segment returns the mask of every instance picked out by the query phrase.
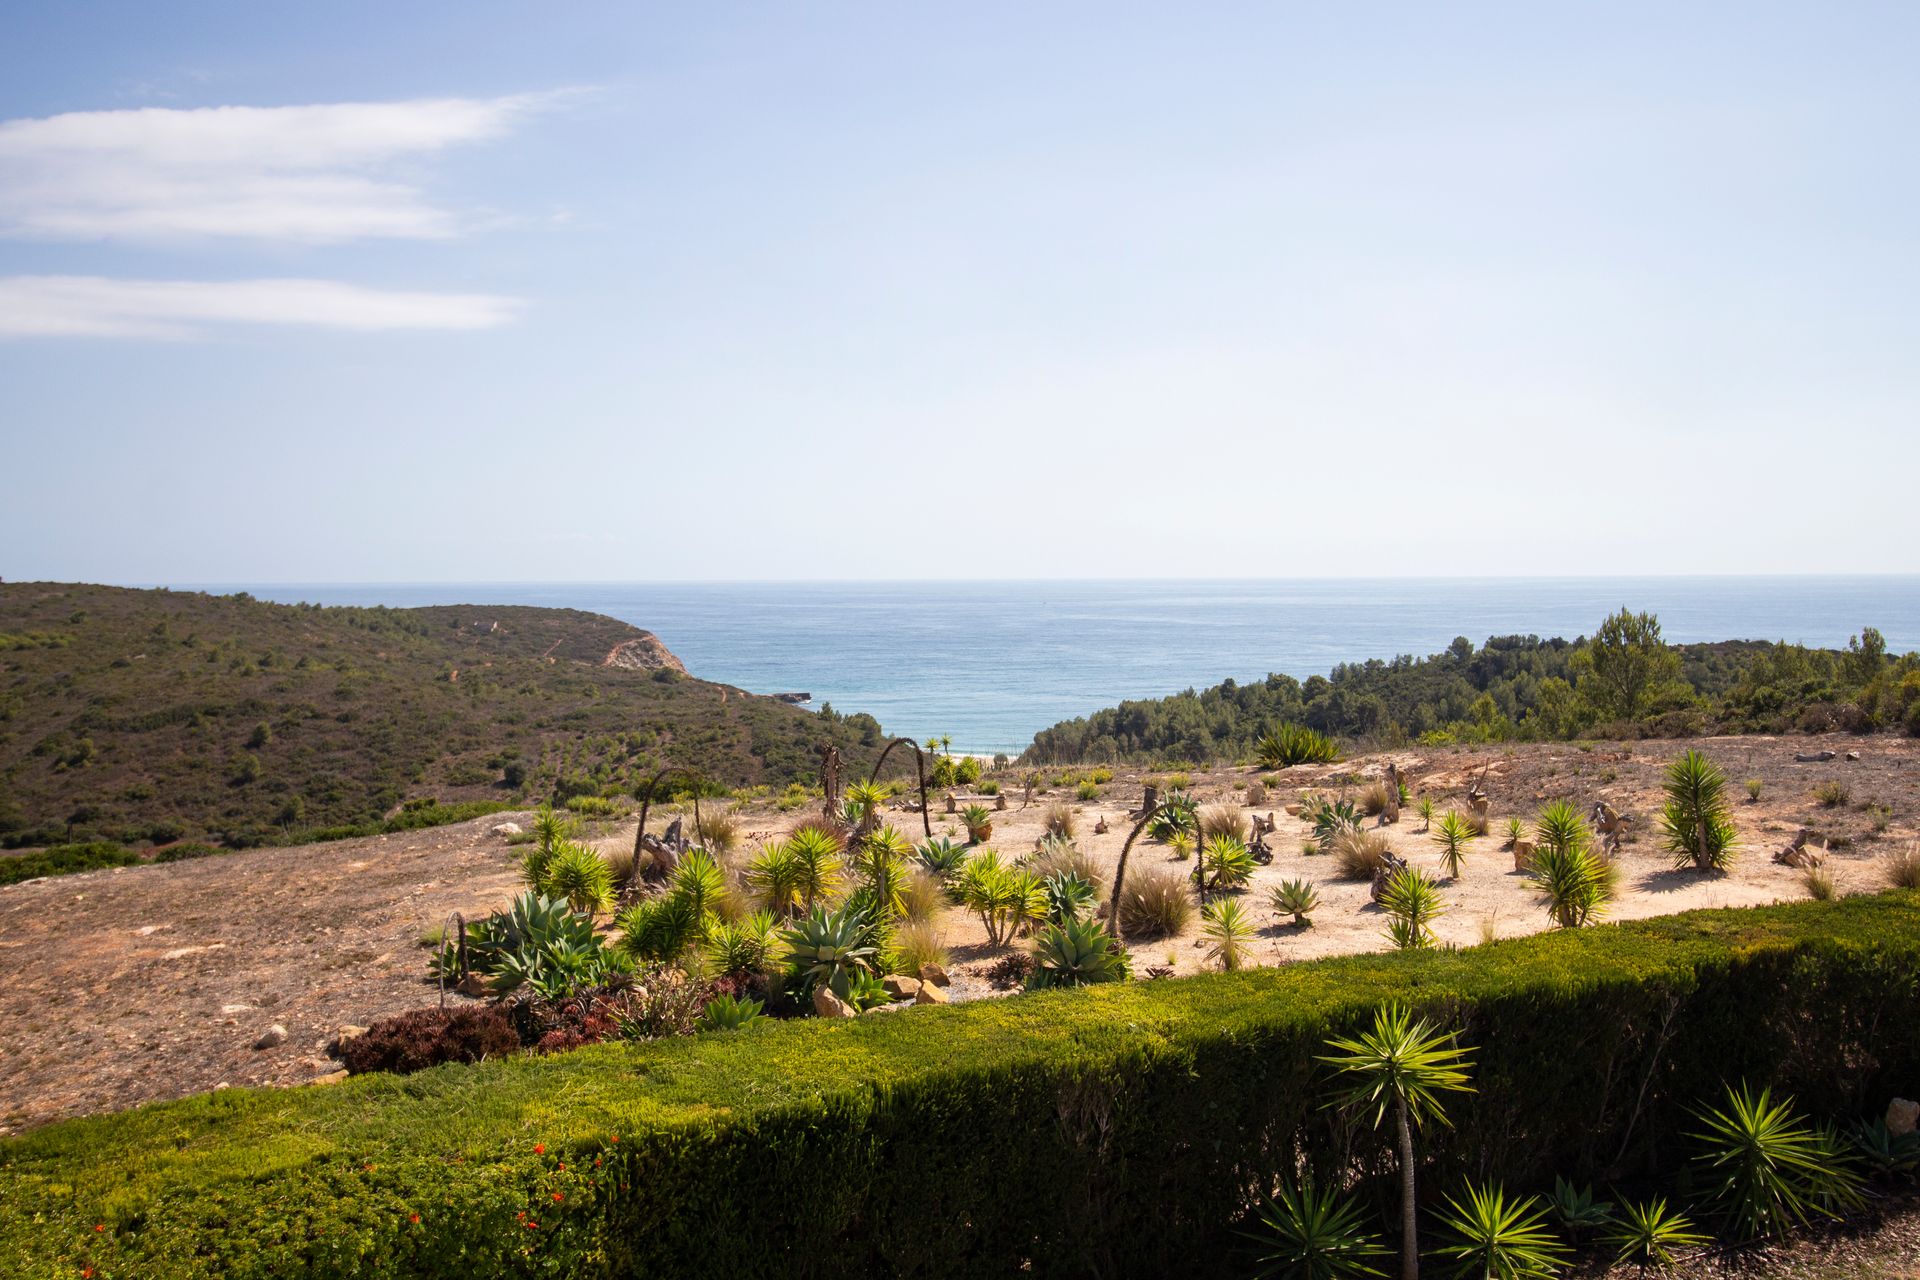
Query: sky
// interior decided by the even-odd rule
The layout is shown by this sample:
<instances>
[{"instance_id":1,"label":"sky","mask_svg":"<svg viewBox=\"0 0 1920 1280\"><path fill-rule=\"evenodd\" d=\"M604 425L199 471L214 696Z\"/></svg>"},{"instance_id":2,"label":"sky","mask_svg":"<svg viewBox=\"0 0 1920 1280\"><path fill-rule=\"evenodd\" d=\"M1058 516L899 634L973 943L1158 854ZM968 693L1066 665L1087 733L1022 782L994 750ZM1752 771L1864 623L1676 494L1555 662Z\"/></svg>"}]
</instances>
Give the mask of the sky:
<instances>
[{"instance_id":1,"label":"sky","mask_svg":"<svg viewBox=\"0 0 1920 1280\"><path fill-rule=\"evenodd\" d=\"M1920 459L1920 168L1913 163L1920 8L1910 5L504 5L500 3L10 5L0 19L0 576L134 583L1920 572L1908 494Z\"/></svg>"}]
</instances>

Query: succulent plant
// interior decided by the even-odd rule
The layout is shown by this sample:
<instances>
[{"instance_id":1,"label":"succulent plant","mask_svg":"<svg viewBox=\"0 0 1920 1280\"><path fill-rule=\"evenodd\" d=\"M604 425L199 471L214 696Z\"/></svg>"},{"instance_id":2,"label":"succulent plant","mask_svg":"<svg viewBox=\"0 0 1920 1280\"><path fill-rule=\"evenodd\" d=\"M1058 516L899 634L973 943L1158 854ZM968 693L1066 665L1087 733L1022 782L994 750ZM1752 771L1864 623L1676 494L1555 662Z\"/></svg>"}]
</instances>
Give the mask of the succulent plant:
<instances>
[{"instance_id":1,"label":"succulent plant","mask_svg":"<svg viewBox=\"0 0 1920 1280\"><path fill-rule=\"evenodd\" d=\"M1120 981L1129 976L1130 966L1127 958L1101 923L1092 920L1070 919L1048 927L1036 941L1033 951L1033 967L1026 980L1027 989L1032 989Z\"/></svg>"},{"instance_id":2,"label":"succulent plant","mask_svg":"<svg viewBox=\"0 0 1920 1280\"><path fill-rule=\"evenodd\" d=\"M816 904L807 915L796 920L780 935L789 948L791 968L809 990L824 985L843 1000L848 998L857 975L870 972L876 949L867 943L868 920L857 910L844 908L831 912Z\"/></svg>"}]
</instances>

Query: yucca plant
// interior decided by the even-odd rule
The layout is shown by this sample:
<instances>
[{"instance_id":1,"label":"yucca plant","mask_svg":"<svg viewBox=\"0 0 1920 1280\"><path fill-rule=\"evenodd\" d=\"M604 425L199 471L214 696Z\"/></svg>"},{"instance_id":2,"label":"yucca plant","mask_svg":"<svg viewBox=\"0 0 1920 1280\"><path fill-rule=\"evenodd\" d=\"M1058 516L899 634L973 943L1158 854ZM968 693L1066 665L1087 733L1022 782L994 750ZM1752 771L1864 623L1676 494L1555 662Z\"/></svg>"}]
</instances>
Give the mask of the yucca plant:
<instances>
[{"instance_id":1,"label":"yucca plant","mask_svg":"<svg viewBox=\"0 0 1920 1280\"><path fill-rule=\"evenodd\" d=\"M1359 1206L1335 1184L1317 1188L1310 1176L1303 1179L1297 1190L1284 1184L1257 1209L1261 1229L1240 1232L1258 1247L1256 1277L1290 1280L1353 1280L1358 1277L1384 1275L1372 1262L1389 1254L1377 1235L1367 1230Z\"/></svg>"},{"instance_id":2,"label":"yucca plant","mask_svg":"<svg viewBox=\"0 0 1920 1280\"><path fill-rule=\"evenodd\" d=\"M1121 981L1129 975L1129 961L1102 923L1092 920L1071 918L1047 927L1034 942L1033 966L1026 980L1026 988L1033 989Z\"/></svg>"},{"instance_id":3,"label":"yucca plant","mask_svg":"<svg viewBox=\"0 0 1920 1280\"><path fill-rule=\"evenodd\" d=\"M1422 797L1419 802L1417 811L1422 820L1422 832L1430 832L1432 827L1435 806L1433 800L1429 797Z\"/></svg>"},{"instance_id":4,"label":"yucca plant","mask_svg":"<svg viewBox=\"0 0 1920 1280\"><path fill-rule=\"evenodd\" d=\"M1451 810L1442 817L1432 833L1432 837L1442 848L1441 858L1450 879L1459 879L1463 867L1465 847L1469 841L1476 838L1476 834L1457 811Z\"/></svg>"},{"instance_id":5,"label":"yucca plant","mask_svg":"<svg viewBox=\"0 0 1920 1280\"><path fill-rule=\"evenodd\" d=\"M1592 832L1576 806L1566 800L1557 800L1545 805L1535 818L1535 840L1538 848L1570 849L1577 846L1592 847Z\"/></svg>"},{"instance_id":6,"label":"yucca plant","mask_svg":"<svg viewBox=\"0 0 1920 1280\"><path fill-rule=\"evenodd\" d=\"M1559 927L1570 928L1592 923L1604 916L1617 891L1618 870L1584 844L1577 843L1567 847L1546 844L1537 850L1532 860L1530 873L1546 902L1548 914Z\"/></svg>"},{"instance_id":7,"label":"yucca plant","mask_svg":"<svg viewBox=\"0 0 1920 1280\"><path fill-rule=\"evenodd\" d=\"M1781 1236L1817 1216L1837 1216L1837 1209L1863 1204L1860 1176L1833 1132L1816 1128L1794 1113L1790 1097L1775 1102L1768 1087L1755 1093L1744 1084L1728 1088L1725 1107L1698 1112L1705 1129L1690 1136L1702 1145L1695 1162L1709 1197L1735 1238L1742 1241Z\"/></svg>"},{"instance_id":8,"label":"yucca plant","mask_svg":"<svg viewBox=\"0 0 1920 1280\"><path fill-rule=\"evenodd\" d=\"M960 816L966 829L969 844L981 845L991 838L993 829L992 813L984 805L971 804L962 809Z\"/></svg>"},{"instance_id":9,"label":"yucca plant","mask_svg":"<svg viewBox=\"0 0 1920 1280\"><path fill-rule=\"evenodd\" d=\"M862 1011L892 1002L894 998L886 989L882 979L877 973L867 970L862 970L852 975L847 992L843 998L857 1010Z\"/></svg>"},{"instance_id":10,"label":"yucca plant","mask_svg":"<svg viewBox=\"0 0 1920 1280\"><path fill-rule=\"evenodd\" d=\"M855 782L847 787L844 794L845 802L857 816L856 825L876 820L892 790L887 784L875 782Z\"/></svg>"},{"instance_id":11,"label":"yucca plant","mask_svg":"<svg viewBox=\"0 0 1920 1280\"><path fill-rule=\"evenodd\" d=\"M1525 825L1522 819L1517 817L1508 818L1507 827L1507 837L1506 844L1510 847L1524 838L1525 832Z\"/></svg>"},{"instance_id":12,"label":"yucca plant","mask_svg":"<svg viewBox=\"0 0 1920 1280\"><path fill-rule=\"evenodd\" d=\"M1167 841L1171 857L1176 861L1185 861L1192 857L1195 841L1193 833L1186 831L1173 831Z\"/></svg>"},{"instance_id":13,"label":"yucca plant","mask_svg":"<svg viewBox=\"0 0 1920 1280\"><path fill-rule=\"evenodd\" d=\"M668 892L634 904L616 916L615 927L622 936L621 947L638 960L675 961L702 942L706 934L707 921L688 897L679 893Z\"/></svg>"},{"instance_id":14,"label":"yucca plant","mask_svg":"<svg viewBox=\"0 0 1920 1280\"><path fill-rule=\"evenodd\" d=\"M757 856L748 863L743 873L743 879L757 901L769 910L783 916L790 916L800 910L804 903L803 887L807 872L788 842L774 841L765 845Z\"/></svg>"},{"instance_id":15,"label":"yucca plant","mask_svg":"<svg viewBox=\"0 0 1920 1280\"><path fill-rule=\"evenodd\" d=\"M1456 1259L1457 1273L1495 1280L1539 1280L1552 1276L1567 1263L1566 1249L1548 1229L1545 1210L1536 1196L1510 1199L1498 1185L1467 1185L1464 1198L1450 1198L1438 1217L1446 1240L1436 1251L1440 1257Z\"/></svg>"},{"instance_id":16,"label":"yucca plant","mask_svg":"<svg viewBox=\"0 0 1920 1280\"><path fill-rule=\"evenodd\" d=\"M690 849L680 860L670 883L669 895L683 897L688 901L697 915L707 915L718 911L727 889L725 876L711 855L701 848Z\"/></svg>"},{"instance_id":17,"label":"yucca plant","mask_svg":"<svg viewBox=\"0 0 1920 1280\"><path fill-rule=\"evenodd\" d=\"M830 913L824 906L815 905L807 915L795 921L780 934L789 951L789 963L796 976L808 991L824 985L844 1001L849 998L855 976L871 972L875 949L866 943L868 921L859 911L844 907Z\"/></svg>"},{"instance_id":18,"label":"yucca plant","mask_svg":"<svg viewBox=\"0 0 1920 1280\"><path fill-rule=\"evenodd\" d=\"M872 891L877 916L895 917L904 911L903 895L912 849L911 842L894 827L886 824L855 845L848 863L858 882Z\"/></svg>"},{"instance_id":19,"label":"yucca plant","mask_svg":"<svg viewBox=\"0 0 1920 1280\"><path fill-rule=\"evenodd\" d=\"M709 1001L696 1025L701 1031L738 1031L756 1022L762 1015L762 1002L752 999L742 999L722 993Z\"/></svg>"},{"instance_id":20,"label":"yucca plant","mask_svg":"<svg viewBox=\"0 0 1920 1280\"><path fill-rule=\"evenodd\" d=\"M1030 872L1007 865L992 849L982 849L963 866L957 884L962 903L967 909L979 915L992 946L1004 947L1025 923L1045 918L1048 907L1047 898L1038 880Z\"/></svg>"},{"instance_id":21,"label":"yucca plant","mask_svg":"<svg viewBox=\"0 0 1920 1280\"><path fill-rule=\"evenodd\" d=\"M834 833L818 826L803 826L793 832L785 845L797 863L796 888L800 907L807 910L833 894L842 882L842 840Z\"/></svg>"},{"instance_id":22,"label":"yucca plant","mask_svg":"<svg viewBox=\"0 0 1920 1280\"><path fill-rule=\"evenodd\" d=\"M563 842L571 839L577 833L577 823L554 810L550 804L542 804L535 812L531 827L534 840L523 853L521 859L522 876L529 887L539 893L546 880L546 867Z\"/></svg>"},{"instance_id":23,"label":"yucca plant","mask_svg":"<svg viewBox=\"0 0 1920 1280\"><path fill-rule=\"evenodd\" d=\"M1418 868L1404 867L1392 873L1381 893L1379 904L1389 917L1388 937L1398 949L1421 949L1432 946L1436 939L1430 924L1446 911L1436 881Z\"/></svg>"},{"instance_id":24,"label":"yucca plant","mask_svg":"<svg viewBox=\"0 0 1920 1280\"><path fill-rule=\"evenodd\" d=\"M1253 922L1235 898L1221 898L1202 908L1203 934L1210 945L1207 954L1208 959L1218 963L1223 971L1237 971L1245 963L1255 930Z\"/></svg>"},{"instance_id":25,"label":"yucca plant","mask_svg":"<svg viewBox=\"0 0 1920 1280\"><path fill-rule=\"evenodd\" d=\"M1399 1162L1402 1226L1402 1280L1417 1280L1419 1261L1414 1130L1428 1121L1448 1125L1441 1099L1446 1092L1472 1092L1467 1073L1472 1063L1450 1034L1443 1033L1403 1005L1391 1004L1377 1009L1371 1029L1353 1038L1329 1040L1328 1047L1338 1052L1318 1059L1334 1069L1341 1084L1333 1103L1371 1115L1371 1127L1377 1129L1391 1114Z\"/></svg>"},{"instance_id":26,"label":"yucca plant","mask_svg":"<svg viewBox=\"0 0 1920 1280\"><path fill-rule=\"evenodd\" d=\"M1660 818L1664 840L1677 868L1724 872L1732 866L1737 838L1725 794L1726 776L1699 751L1688 750L1668 768L1664 788L1667 799Z\"/></svg>"},{"instance_id":27,"label":"yucca plant","mask_svg":"<svg viewBox=\"0 0 1920 1280\"><path fill-rule=\"evenodd\" d=\"M608 909L613 903L612 871L596 851L570 840L563 840L556 847L545 867L544 883L538 888L550 897L564 898L575 911L590 914Z\"/></svg>"},{"instance_id":28,"label":"yucca plant","mask_svg":"<svg viewBox=\"0 0 1920 1280\"><path fill-rule=\"evenodd\" d=\"M1203 893L1226 891L1243 885L1253 874L1256 864L1251 853L1243 842L1229 835L1215 835L1207 838L1202 848L1198 869Z\"/></svg>"},{"instance_id":29,"label":"yucca plant","mask_svg":"<svg viewBox=\"0 0 1920 1280\"><path fill-rule=\"evenodd\" d=\"M757 911L736 924L717 922L709 929L706 944L707 961L712 972L732 977L744 977L765 972L770 968L777 927L776 917L771 912Z\"/></svg>"},{"instance_id":30,"label":"yucca plant","mask_svg":"<svg viewBox=\"0 0 1920 1280\"><path fill-rule=\"evenodd\" d=\"M1270 902L1275 911L1283 915L1291 915L1293 924L1297 927L1307 927L1311 925L1311 914L1319 904L1319 896L1314 885L1303 879L1285 880L1271 892Z\"/></svg>"},{"instance_id":31,"label":"yucca plant","mask_svg":"<svg viewBox=\"0 0 1920 1280\"><path fill-rule=\"evenodd\" d=\"M1602 1242L1616 1251L1615 1263L1633 1263L1643 1271L1670 1268L1679 1260L1676 1251L1706 1246L1710 1238L1696 1230L1686 1216L1669 1208L1664 1198L1657 1197L1644 1203L1627 1202L1612 1219L1611 1228L1601 1236Z\"/></svg>"}]
</instances>

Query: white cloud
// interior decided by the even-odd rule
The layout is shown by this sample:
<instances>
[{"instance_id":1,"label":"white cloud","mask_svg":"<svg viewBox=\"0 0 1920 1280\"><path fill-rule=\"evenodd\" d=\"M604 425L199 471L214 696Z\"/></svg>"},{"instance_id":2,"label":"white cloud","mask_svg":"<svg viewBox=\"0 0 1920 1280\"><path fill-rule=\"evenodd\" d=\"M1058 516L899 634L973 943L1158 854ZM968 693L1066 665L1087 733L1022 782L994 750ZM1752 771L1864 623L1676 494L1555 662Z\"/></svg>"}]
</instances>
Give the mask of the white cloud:
<instances>
[{"instance_id":1,"label":"white cloud","mask_svg":"<svg viewBox=\"0 0 1920 1280\"><path fill-rule=\"evenodd\" d=\"M462 221L390 171L397 162L500 136L520 119L557 99L552 93L484 99L438 99L382 103L342 103L289 107L152 108L76 113L0 122L0 234L65 239L160 239L190 237L230 237L320 243L371 237L436 238L458 234Z\"/></svg>"},{"instance_id":2,"label":"white cloud","mask_svg":"<svg viewBox=\"0 0 1920 1280\"><path fill-rule=\"evenodd\" d=\"M209 326L228 324L273 324L360 331L484 329L508 322L519 306L514 300L490 295L387 291L313 279L262 279L231 281L137 281L85 276L0 276L0 337L122 337L175 339L202 336Z\"/></svg>"}]
</instances>

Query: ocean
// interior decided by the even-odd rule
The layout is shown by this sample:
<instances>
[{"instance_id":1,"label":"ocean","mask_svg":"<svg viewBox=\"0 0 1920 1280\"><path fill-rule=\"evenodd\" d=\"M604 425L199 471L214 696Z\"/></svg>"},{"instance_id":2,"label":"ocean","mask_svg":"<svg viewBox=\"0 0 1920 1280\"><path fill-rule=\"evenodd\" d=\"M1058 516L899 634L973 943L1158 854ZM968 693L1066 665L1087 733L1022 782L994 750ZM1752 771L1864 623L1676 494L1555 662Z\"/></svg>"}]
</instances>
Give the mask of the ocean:
<instances>
[{"instance_id":1,"label":"ocean","mask_svg":"<svg viewBox=\"0 0 1920 1280\"><path fill-rule=\"evenodd\" d=\"M1878 627L1895 653L1920 648L1920 576L1226 581L1076 581L777 583L227 584L199 589L237 591L274 601L399 606L506 603L566 607L607 614L654 632L698 676L760 693L803 691L841 711L868 711L890 731L916 738L949 735L956 751L1018 753L1039 729L1119 702L1280 672L1302 679L1344 662L1437 652L1461 635L1479 644L1492 635L1582 636L1620 605L1657 612L1669 642L1762 638L1840 647L1864 626Z\"/></svg>"}]
</instances>

